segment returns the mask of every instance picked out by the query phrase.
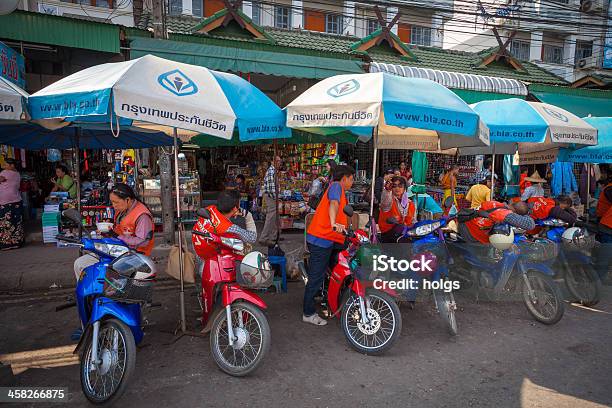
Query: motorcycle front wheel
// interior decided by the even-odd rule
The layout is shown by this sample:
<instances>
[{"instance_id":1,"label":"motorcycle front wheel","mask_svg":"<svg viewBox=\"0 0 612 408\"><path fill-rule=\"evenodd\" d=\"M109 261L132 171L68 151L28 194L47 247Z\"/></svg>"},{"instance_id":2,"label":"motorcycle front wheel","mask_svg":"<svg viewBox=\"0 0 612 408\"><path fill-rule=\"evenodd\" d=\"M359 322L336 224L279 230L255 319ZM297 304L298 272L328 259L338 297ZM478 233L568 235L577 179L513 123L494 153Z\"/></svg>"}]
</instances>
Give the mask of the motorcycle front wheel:
<instances>
[{"instance_id":1,"label":"motorcycle front wheel","mask_svg":"<svg viewBox=\"0 0 612 408\"><path fill-rule=\"evenodd\" d=\"M450 334L454 336L458 334L458 330L455 313L456 309L456 305L453 294L452 292L448 292L441 290L434 290L433 293L436 306L438 312L445 323Z\"/></svg>"},{"instance_id":2,"label":"motorcycle front wheel","mask_svg":"<svg viewBox=\"0 0 612 408\"><path fill-rule=\"evenodd\" d=\"M365 299L368 319L368 323L363 324L359 298L354 292L349 292L348 298L343 307L341 317L341 323L346 339L353 348L360 352L371 355L381 354L390 348L400 335L402 326L401 314L398 306L391 296L384 292L368 288Z\"/></svg>"},{"instance_id":3,"label":"motorcycle front wheel","mask_svg":"<svg viewBox=\"0 0 612 408\"><path fill-rule=\"evenodd\" d=\"M270 327L265 314L256 306L247 302L239 302L231 305L232 330L234 334L234 343L230 346L228 333L227 314L225 310L218 313L212 325L210 342L213 358L220 369L230 375L238 377L244 376L252 372L258 367L269 350L271 339Z\"/></svg>"},{"instance_id":4,"label":"motorcycle front wheel","mask_svg":"<svg viewBox=\"0 0 612 408\"><path fill-rule=\"evenodd\" d=\"M563 317L565 306L561 291L552 278L539 272L533 271L528 271L523 277L522 293L524 302L528 310L535 319L544 324L551 325L556 323Z\"/></svg>"},{"instance_id":5,"label":"motorcycle front wheel","mask_svg":"<svg viewBox=\"0 0 612 408\"><path fill-rule=\"evenodd\" d=\"M594 306L599 302L601 294L602 286L599 276L592 266L587 264L577 264L567 268L564 281L569 292L577 301L586 306Z\"/></svg>"},{"instance_id":6,"label":"motorcycle front wheel","mask_svg":"<svg viewBox=\"0 0 612 408\"><path fill-rule=\"evenodd\" d=\"M136 355L136 347L132 333L128 326L116 319L109 319L101 322L98 339L98 352L99 364L94 364L91 359L93 340L87 342L81 358L80 366L82 391L91 403L98 405L111 405L123 394L135 369Z\"/></svg>"}]
</instances>

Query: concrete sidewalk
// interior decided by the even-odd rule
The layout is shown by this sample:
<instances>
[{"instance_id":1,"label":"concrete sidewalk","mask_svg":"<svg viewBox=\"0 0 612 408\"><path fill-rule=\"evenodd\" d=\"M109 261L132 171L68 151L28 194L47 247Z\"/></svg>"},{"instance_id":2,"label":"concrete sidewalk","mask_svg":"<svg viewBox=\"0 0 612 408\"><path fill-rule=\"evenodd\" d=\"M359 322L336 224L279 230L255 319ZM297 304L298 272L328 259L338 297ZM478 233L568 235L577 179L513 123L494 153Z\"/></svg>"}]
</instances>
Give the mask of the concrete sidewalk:
<instances>
[{"instance_id":1,"label":"concrete sidewalk","mask_svg":"<svg viewBox=\"0 0 612 408\"><path fill-rule=\"evenodd\" d=\"M42 244L42 238L36 242L27 243L23 248L0 252L0 293L16 293L45 290L60 288L71 288L75 286L75 281L73 267L74 260L79 256L78 249L70 248L59 248L54 244ZM296 232L283 235L285 239L279 244L292 259L297 259L302 256L303 233ZM166 245L158 245L153 249L152 258L157 264L160 277L166 277L167 258L171 247ZM191 233L187 232L188 247L191 248ZM257 246L254 248L267 254L264 248ZM156 242L161 242L163 237L156 235Z\"/></svg>"}]
</instances>

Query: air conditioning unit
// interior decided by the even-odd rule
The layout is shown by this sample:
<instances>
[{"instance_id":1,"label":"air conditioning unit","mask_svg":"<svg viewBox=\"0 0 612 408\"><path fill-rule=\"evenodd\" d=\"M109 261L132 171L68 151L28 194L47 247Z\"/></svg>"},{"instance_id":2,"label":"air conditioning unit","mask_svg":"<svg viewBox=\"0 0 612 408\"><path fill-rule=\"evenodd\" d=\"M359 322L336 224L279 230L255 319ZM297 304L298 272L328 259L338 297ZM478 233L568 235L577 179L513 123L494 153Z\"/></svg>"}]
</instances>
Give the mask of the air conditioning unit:
<instances>
[{"instance_id":1,"label":"air conditioning unit","mask_svg":"<svg viewBox=\"0 0 612 408\"><path fill-rule=\"evenodd\" d=\"M605 5L603 0L581 0L580 3L580 11L586 13L593 13L591 14L601 13L605 11Z\"/></svg>"},{"instance_id":2,"label":"air conditioning unit","mask_svg":"<svg viewBox=\"0 0 612 408\"><path fill-rule=\"evenodd\" d=\"M596 59L592 57L586 57L588 58L584 58L577 60L575 65L577 69L583 70L596 68Z\"/></svg>"},{"instance_id":3,"label":"air conditioning unit","mask_svg":"<svg viewBox=\"0 0 612 408\"><path fill-rule=\"evenodd\" d=\"M62 14L59 7L58 6L50 5L46 5L39 2L38 5L38 9L39 13L54 15L61 16Z\"/></svg>"}]
</instances>

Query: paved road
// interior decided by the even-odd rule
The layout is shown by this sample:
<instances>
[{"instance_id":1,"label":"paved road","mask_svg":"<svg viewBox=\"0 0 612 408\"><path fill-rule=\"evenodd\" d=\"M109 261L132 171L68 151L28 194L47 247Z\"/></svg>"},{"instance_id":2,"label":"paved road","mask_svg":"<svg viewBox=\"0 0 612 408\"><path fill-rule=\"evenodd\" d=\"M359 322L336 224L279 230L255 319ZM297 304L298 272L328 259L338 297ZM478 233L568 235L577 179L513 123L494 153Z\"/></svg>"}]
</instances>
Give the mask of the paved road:
<instances>
[{"instance_id":1,"label":"paved road","mask_svg":"<svg viewBox=\"0 0 612 408\"><path fill-rule=\"evenodd\" d=\"M314 327L300 322L302 284L291 283L287 295L265 294L273 337L271 351L261 368L250 377L238 379L227 376L218 370L211 358L208 338L186 337L172 345L167 345L173 336L162 332L173 327L178 315L176 289L159 291L156 296L165 307L155 312L143 346L138 351L136 376L117 406L142 407L352 407L394 406L409 407L592 407L612 405L612 287L605 287L605 296L597 311L570 306L559 324L549 327L534 322L520 303L476 303L464 296L457 297L461 307L458 316L460 335L450 339L429 303L417 304L415 310L402 306L403 331L397 345L383 357L370 357L356 353L346 343L337 320L324 327ZM55 313L54 308L62 299L29 301L25 303L0 303L0 352L12 352L70 344L69 335L76 326L75 309ZM61 386L70 388L70 403L63 406L86 406L80 390L78 366L70 366L46 370L29 370L14 378L6 367L0 368L0 386ZM197 326L196 297L188 297L189 325Z\"/></svg>"}]
</instances>

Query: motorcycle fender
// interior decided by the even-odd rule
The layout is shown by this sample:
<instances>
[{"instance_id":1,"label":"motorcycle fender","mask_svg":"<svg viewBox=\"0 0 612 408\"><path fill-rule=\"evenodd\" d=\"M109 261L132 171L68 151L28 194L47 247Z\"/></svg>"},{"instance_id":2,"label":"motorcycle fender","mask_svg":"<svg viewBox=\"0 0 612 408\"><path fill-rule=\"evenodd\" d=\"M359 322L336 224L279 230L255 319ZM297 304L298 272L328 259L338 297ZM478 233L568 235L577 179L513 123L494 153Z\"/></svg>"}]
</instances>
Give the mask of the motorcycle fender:
<instances>
[{"instance_id":1,"label":"motorcycle fender","mask_svg":"<svg viewBox=\"0 0 612 408\"><path fill-rule=\"evenodd\" d=\"M521 270L525 273L530 270L534 270L548 276L553 277L557 274L556 273L550 265L543 263L526 263L522 262L521 265Z\"/></svg>"},{"instance_id":2,"label":"motorcycle fender","mask_svg":"<svg viewBox=\"0 0 612 408\"><path fill-rule=\"evenodd\" d=\"M358 279L354 279L351 285L351 289L357 296L361 297L365 297L366 292L366 288Z\"/></svg>"},{"instance_id":3,"label":"motorcycle fender","mask_svg":"<svg viewBox=\"0 0 612 408\"><path fill-rule=\"evenodd\" d=\"M141 328L140 316L140 305L136 304L127 304L115 302L104 298L100 298L94 302L89 323L89 325L96 321L101 320L109 316L115 317L130 327L136 343L137 344L141 341L144 335Z\"/></svg>"},{"instance_id":4,"label":"motorcycle fender","mask_svg":"<svg viewBox=\"0 0 612 408\"><path fill-rule=\"evenodd\" d=\"M236 285L225 285L222 291L222 301L224 307L228 305L232 304L237 301L245 301L253 304L261 309L267 309L267 306L263 300L257 294L247 291Z\"/></svg>"},{"instance_id":5,"label":"motorcycle fender","mask_svg":"<svg viewBox=\"0 0 612 408\"><path fill-rule=\"evenodd\" d=\"M73 354L78 355L80 355L82 347L90 340L93 332L93 327L91 324L87 324L80 338L78 343L73 352Z\"/></svg>"}]
</instances>

